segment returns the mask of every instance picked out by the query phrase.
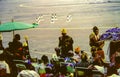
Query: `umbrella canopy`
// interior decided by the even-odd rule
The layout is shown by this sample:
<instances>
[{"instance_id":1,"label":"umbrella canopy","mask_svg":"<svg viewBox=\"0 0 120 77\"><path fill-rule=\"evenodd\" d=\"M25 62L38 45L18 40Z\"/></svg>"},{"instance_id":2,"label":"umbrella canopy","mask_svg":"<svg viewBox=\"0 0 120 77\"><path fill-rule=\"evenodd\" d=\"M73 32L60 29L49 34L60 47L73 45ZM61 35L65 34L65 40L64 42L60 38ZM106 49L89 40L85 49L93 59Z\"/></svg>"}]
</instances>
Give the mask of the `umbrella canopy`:
<instances>
[{"instance_id":1,"label":"umbrella canopy","mask_svg":"<svg viewBox=\"0 0 120 77\"><path fill-rule=\"evenodd\" d=\"M31 24L20 22L6 22L8 23L4 23L0 25L0 32L5 32L17 30L22 30L36 27L38 25L36 24Z\"/></svg>"},{"instance_id":2,"label":"umbrella canopy","mask_svg":"<svg viewBox=\"0 0 120 77\"><path fill-rule=\"evenodd\" d=\"M0 32L8 32L13 31L13 37L14 35L14 31L17 30L22 30L36 27L37 26L39 25L35 23L31 24L26 23L22 22L6 22L8 23L4 23L0 25Z\"/></svg>"},{"instance_id":3,"label":"umbrella canopy","mask_svg":"<svg viewBox=\"0 0 120 77\"><path fill-rule=\"evenodd\" d=\"M120 28L112 28L107 30L106 31L106 32L101 35L100 40L120 40Z\"/></svg>"}]
</instances>

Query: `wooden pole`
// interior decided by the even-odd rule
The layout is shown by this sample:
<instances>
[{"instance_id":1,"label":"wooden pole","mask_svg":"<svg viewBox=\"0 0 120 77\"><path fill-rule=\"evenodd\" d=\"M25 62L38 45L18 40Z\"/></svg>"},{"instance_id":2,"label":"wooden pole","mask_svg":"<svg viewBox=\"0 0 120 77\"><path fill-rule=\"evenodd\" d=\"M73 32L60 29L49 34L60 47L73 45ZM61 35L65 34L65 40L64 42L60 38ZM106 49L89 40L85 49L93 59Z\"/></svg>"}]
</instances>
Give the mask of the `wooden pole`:
<instances>
[{"instance_id":1,"label":"wooden pole","mask_svg":"<svg viewBox=\"0 0 120 77\"><path fill-rule=\"evenodd\" d=\"M13 37L14 39L15 32L13 29ZM12 19L11 22L14 22L14 19Z\"/></svg>"},{"instance_id":2,"label":"wooden pole","mask_svg":"<svg viewBox=\"0 0 120 77\"><path fill-rule=\"evenodd\" d=\"M13 39L15 34L15 33L13 29Z\"/></svg>"}]
</instances>

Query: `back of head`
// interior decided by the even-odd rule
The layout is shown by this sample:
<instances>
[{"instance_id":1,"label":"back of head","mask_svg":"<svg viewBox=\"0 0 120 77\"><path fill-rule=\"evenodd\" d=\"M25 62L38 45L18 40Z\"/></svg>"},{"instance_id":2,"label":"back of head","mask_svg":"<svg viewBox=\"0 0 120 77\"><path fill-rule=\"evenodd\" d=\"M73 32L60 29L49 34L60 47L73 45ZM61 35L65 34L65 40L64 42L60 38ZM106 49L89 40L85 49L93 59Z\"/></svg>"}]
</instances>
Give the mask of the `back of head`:
<instances>
[{"instance_id":1,"label":"back of head","mask_svg":"<svg viewBox=\"0 0 120 77\"><path fill-rule=\"evenodd\" d=\"M91 47L91 52L94 52L98 49L94 46Z\"/></svg>"},{"instance_id":2,"label":"back of head","mask_svg":"<svg viewBox=\"0 0 120 77\"><path fill-rule=\"evenodd\" d=\"M20 40L20 35L19 34L15 34L14 39L19 40Z\"/></svg>"},{"instance_id":3,"label":"back of head","mask_svg":"<svg viewBox=\"0 0 120 77\"><path fill-rule=\"evenodd\" d=\"M44 55L41 57L41 59L45 64L49 62L48 56Z\"/></svg>"},{"instance_id":4,"label":"back of head","mask_svg":"<svg viewBox=\"0 0 120 77\"><path fill-rule=\"evenodd\" d=\"M102 49L103 48L99 47L98 46L97 51L102 50Z\"/></svg>"},{"instance_id":5,"label":"back of head","mask_svg":"<svg viewBox=\"0 0 120 77\"><path fill-rule=\"evenodd\" d=\"M79 53L81 49L79 48L81 47L76 47L75 49L75 53Z\"/></svg>"}]
</instances>

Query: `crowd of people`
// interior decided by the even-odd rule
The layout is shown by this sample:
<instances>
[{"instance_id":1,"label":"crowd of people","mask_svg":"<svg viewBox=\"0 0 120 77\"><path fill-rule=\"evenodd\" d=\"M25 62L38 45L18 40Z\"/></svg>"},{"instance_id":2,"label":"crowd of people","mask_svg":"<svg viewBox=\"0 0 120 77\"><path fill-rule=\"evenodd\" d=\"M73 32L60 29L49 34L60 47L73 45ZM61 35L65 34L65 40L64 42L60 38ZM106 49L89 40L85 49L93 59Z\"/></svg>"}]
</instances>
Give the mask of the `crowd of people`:
<instances>
[{"instance_id":1,"label":"crowd of people","mask_svg":"<svg viewBox=\"0 0 120 77\"><path fill-rule=\"evenodd\" d=\"M19 34L15 34L13 41L8 43L9 47L5 48L3 47L2 42L2 34L0 34L0 77L24 77L28 76L23 74L27 74L31 70L33 74L30 75L30 77L33 77L35 74L35 77L66 77L64 76L73 77L94 77L92 71L93 70L99 70L97 67L103 68L103 71L100 71L101 75L102 75L101 77L109 76L113 74L119 75L120 71L119 72L120 64L120 47L118 47L114 53L110 55L110 63L107 63L105 60L105 56L103 48L105 42L104 40L100 40L99 30L98 27L94 26L93 28L93 32L90 34L89 39L89 44L91 48L90 53L91 51L91 55L88 55L88 53L80 48L80 46L79 46L74 49L73 45L74 43L74 41L72 37L67 34L67 30L66 29L62 29L61 32L61 36L57 39L59 40L58 47L55 48L55 50L56 54L53 54L51 59L48 58L48 56L44 55L40 58L42 59L35 59L31 58L29 51L28 40L26 36L25 38L25 42L23 43L20 42L20 36ZM88 72L87 70L87 74L85 73L77 72L76 74L76 67L82 67L89 70ZM28 71L27 72L27 73L24 72ZM34 72L32 71L34 70ZM20 64L22 65L19 65ZM23 70L25 71L22 71Z\"/></svg>"}]
</instances>

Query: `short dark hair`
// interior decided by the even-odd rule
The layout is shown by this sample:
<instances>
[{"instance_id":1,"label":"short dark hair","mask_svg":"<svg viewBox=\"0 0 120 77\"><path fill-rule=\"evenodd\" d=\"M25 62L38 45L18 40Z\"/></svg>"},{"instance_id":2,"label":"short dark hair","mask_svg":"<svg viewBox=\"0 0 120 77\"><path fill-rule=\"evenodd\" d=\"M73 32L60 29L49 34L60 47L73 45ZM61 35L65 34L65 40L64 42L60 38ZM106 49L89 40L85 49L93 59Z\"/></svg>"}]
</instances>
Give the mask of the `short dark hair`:
<instances>
[{"instance_id":1,"label":"short dark hair","mask_svg":"<svg viewBox=\"0 0 120 77\"><path fill-rule=\"evenodd\" d=\"M20 35L19 34L15 34L14 38L18 40L20 40Z\"/></svg>"},{"instance_id":2,"label":"short dark hair","mask_svg":"<svg viewBox=\"0 0 120 77\"><path fill-rule=\"evenodd\" d=\"M94 31L99 30L97 26L94 26L93 28L93 32L96 32Z\"/></svg>"}]
</instances>

